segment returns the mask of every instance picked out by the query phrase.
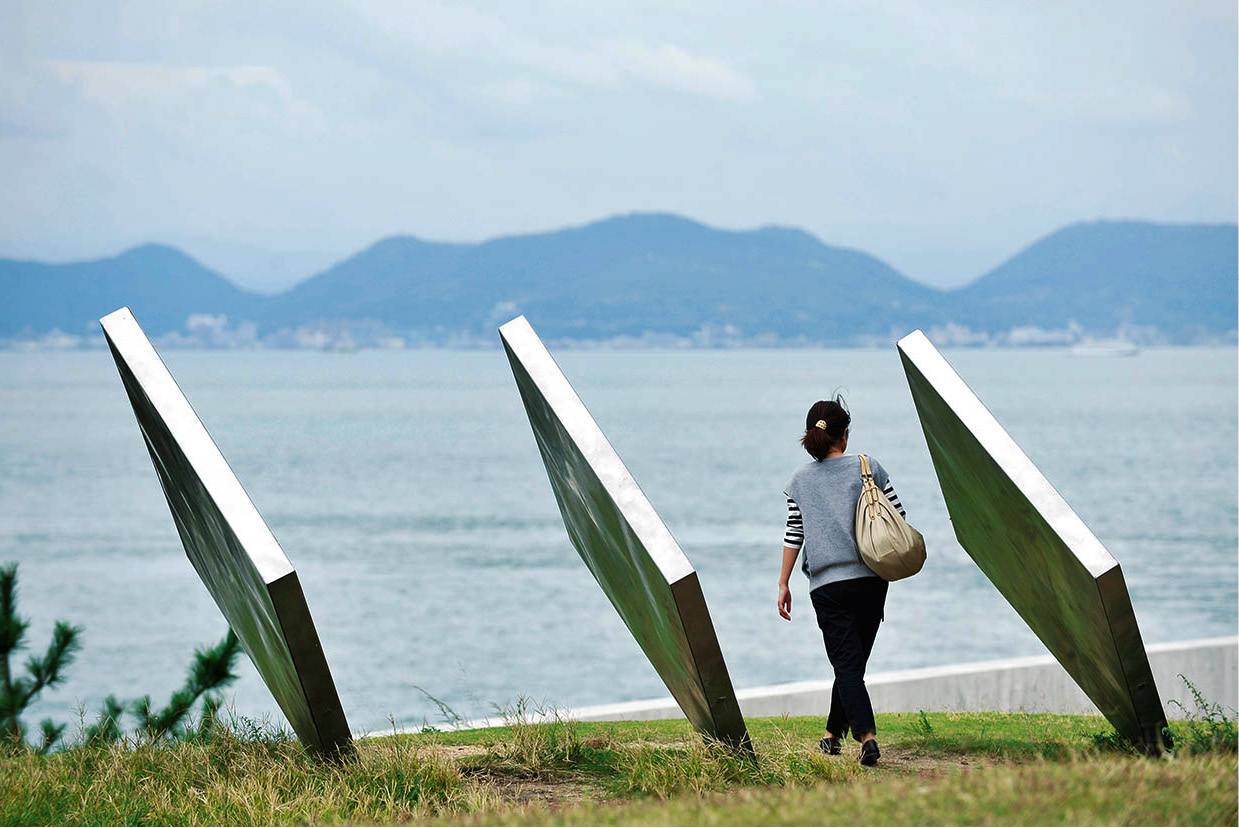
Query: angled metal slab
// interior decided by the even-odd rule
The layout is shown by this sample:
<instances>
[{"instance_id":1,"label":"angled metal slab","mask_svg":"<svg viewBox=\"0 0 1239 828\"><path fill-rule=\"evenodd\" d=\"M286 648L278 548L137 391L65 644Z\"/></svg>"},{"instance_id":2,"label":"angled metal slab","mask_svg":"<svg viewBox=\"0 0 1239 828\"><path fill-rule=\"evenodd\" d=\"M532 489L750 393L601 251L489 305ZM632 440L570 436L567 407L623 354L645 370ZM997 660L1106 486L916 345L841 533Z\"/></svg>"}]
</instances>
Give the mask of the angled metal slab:
<instances>
[{"instance_id":1,"label":"angled metal slab","mask_svg":"<svg viewBox=\"0 0 1239 828\"><path fill-rule=\"evenodd\" d=\"M522 315L498 329L571 542L695 729L735 746L751 751L750 740L695 571L526 319Z\"/></svg>"},{"instance_id":2,"label":"angled metal slab","mask_svg":"<svg viewBox=\"0 0 1239 828\"><path fill-rule=\"evenodd\" d=\"M352 750L351 737L342 707L296 572L128 308L123 308L99 320L102 327L189 560L237 636L303 744L324 755L335 756Z\"/></svg>"},{"instance_id":3,"label":"angled metal slab","mask_svg":"<svg viewBox=\"0 0 1239 828\"><path fill-rule=\"evenodd\" d=\"M1152 752L1160 751L1166 719L1121 569L1115 560L919 329L898 342L898 349L930 453L959 543L1091 700L1124 737Z\"/></svg>"}]
</instances>

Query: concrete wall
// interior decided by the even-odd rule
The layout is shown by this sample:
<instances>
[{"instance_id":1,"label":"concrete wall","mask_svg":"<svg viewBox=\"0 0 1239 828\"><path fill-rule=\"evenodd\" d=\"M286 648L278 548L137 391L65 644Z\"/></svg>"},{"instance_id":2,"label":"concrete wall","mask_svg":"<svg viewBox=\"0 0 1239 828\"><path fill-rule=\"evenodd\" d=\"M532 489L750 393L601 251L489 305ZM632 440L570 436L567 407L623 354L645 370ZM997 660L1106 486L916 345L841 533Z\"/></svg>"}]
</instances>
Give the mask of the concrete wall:
<instances>
[{"instance_id":1,"label":"concrete wall","mask_svg":"<svg viewBox=\"0 0 1239 828\"><path fill-rule=\"evenodd\" d=\"M1100 713L1051 655L872 674L865 678L876 712L918 712L975 711L1096 714ZM1226 716L1234 718L1239 707L1239 636L1150 645L1147 649L1154 677L1168 717L1173 719L1197 712L1190 691L1178 675L1184 674L1208 702L1224 704ZM817 680L750 688L736 692L744 716L827 715L833 681ZM683 718L683 713L671 697L560 710L558 716L583 721L647 720ZM458 729L492 727L506 724L500 717L463 722ZM530 714L531 721L553 719L556 711ZM399 727L370 735L379 736L405 731ZM830 670L823 652L823 670ZM1187 710L1170 703L1178 699Z\"/></svg>"},{"instance_id":2,"label":"concrete wall","mask_svg":"<svg viewBox=\"0 0 1239 828\"><path fill-rule=\"evenodd\" d=\"M1099 713L1089 700L1051 655L872 674L866 680L876 712L973 711L1072 713ZM1196 710L1189 691L1177 674L1183 673L1208 701L1224 704L1230 717L1239 706L1239 636L1152 645L1147 648L1155 680L1169 718L1185 718L1184 711L1169 701L1180 700L1190 713ZM751 688L738 691L741 709L745 716L824 715L828 712L832 681L818 680ZM631 720L682 718L682 714L671 698L578 708L569 712L572 717L584 721ZM823 669L829 669L823 656Z\"/></svg>"}]
</instances>

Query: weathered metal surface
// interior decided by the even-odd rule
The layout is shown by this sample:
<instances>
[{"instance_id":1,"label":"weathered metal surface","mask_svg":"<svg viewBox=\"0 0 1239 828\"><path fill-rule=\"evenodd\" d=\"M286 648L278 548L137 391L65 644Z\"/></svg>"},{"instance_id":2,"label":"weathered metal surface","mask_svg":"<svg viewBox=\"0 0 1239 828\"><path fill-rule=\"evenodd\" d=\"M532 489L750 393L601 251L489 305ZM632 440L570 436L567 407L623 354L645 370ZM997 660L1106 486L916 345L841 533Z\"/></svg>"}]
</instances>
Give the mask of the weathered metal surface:
<instances>
[{"instance_id":1,"label":"weathered metal surface","mask_svg":"<svg viewBox=\"0 0 1239 828\"><path fill-rule=\"evenodd\" d=\"M1120 566L928 340L919 330L898 341L898 349L955 532L960 544L1075 681L1123 736L1153 752L1161 748L1166 720Z\"/></svg>"},{"instance_id":2,"label":"weathered metal surface","mask_svg":"<svg viewBox=\"0 0 1239 828\"><path fill-rule=\"evenodd\" d=\"M299 581L294 569L128 308L121 308L100 321L189 560L237 636L303 744L329 757L351 749L351 738L345 716Z\"/></svg>"},{"instance_id":3,"label":"weathered metal surface","mask_svg":"<svg viewBox=\"0 0 1239 828\"><path fill-rule=\"evenodd\" d=\"M749 739L696 572L523 315L499 328L500 334L571 542L692 724L700 731L736 746L750 748Z\"/></svg>"}]
</instances>

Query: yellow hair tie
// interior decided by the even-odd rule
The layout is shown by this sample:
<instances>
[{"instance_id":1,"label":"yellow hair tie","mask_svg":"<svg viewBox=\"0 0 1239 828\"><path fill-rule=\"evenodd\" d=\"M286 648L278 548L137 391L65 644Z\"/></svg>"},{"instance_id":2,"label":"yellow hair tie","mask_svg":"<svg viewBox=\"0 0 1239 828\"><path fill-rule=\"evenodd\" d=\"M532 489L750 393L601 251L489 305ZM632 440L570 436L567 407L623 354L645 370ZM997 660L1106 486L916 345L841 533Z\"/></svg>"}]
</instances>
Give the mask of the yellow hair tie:
<instances>
[{"instance_id":1,"label":"yellow hair tie","mask_svg":"<svg viewBox=\"0 0 1239 828\"><path fill-rule=\"evenodd\" d=\"M818 428L824 431L828 431L828 427L826 421L820 420L814 425Z\"/></svg>"}]
</instances>

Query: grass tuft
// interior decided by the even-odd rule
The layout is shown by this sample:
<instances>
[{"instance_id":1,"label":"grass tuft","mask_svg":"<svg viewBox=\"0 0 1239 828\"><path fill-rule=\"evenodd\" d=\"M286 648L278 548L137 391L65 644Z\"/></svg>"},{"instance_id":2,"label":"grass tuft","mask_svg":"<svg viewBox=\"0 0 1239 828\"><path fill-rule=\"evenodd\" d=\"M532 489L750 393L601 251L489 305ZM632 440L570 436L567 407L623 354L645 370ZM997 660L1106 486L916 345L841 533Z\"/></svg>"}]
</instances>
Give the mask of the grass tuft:
<instances>
[{"instance_id":1,"label":"grass tuft","mask_svg":"<svg viewBox=\"0 0 1239 828\"><path fill-rule=\"evenodd\" d=\"M456 766L432 749L398 739L368 740L360 744L356 761L329 765L315 759L296 742L274 738L252 740L239 737L230 729L218 726L208 740L163 744L154 741L80 746L48 757L29 754L6 760L4 801L0 808L0 821L9 824L223 823L228 824L280 824L331 821L373 821L381 814L408 820L474 808L485 800L475 800Z\"/></svg>"},{"instance_id":2,"label":"grass tuft","mask_svg":"<svg viewBox=\"0 0 1239 828\"><path fill-rule=\"evenodd\" d=\"M610 743L596 738L586 744L578 734L578 723L555 709L538 706L523 698L501 711L504 723L503 737L493 741L489 750L472 761L470 765L474 770L520 778L535 778L555 774L576 766L589 766L591 756L596 763L600 756L604 765L609 763Z\"/></svg>"}]
</instances>

